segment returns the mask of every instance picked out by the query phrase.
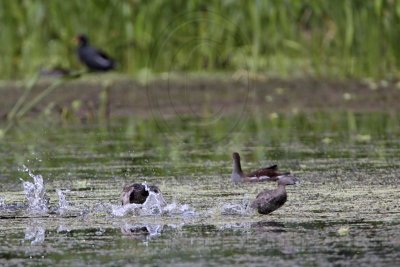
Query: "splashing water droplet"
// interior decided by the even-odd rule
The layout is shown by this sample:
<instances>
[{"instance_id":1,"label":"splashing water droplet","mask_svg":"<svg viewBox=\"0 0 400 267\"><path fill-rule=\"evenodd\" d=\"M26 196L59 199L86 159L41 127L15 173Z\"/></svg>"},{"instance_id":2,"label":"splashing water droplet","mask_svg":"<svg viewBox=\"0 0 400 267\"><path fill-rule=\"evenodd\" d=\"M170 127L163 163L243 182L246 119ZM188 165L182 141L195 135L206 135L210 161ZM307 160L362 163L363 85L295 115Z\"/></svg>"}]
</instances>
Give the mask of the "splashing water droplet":
<instances>
[{"instance_id":1,"label":"splashing water droplet","mask_svg":"<svg viewBox=\"0 0 400 267\"><path fill-rule=\"evenodd\" d=\"M142 207L142 204L138 204L132 203L133 204L128 204L123 206L117 205L113 205L112 207L111 214L115 216L120 217L125 216L129 214L137 214L139 209Z\"/></svg>"},{"instance_id":2,"label":"splashing water droplet","mask_svg":"<svg viewBox=\"0 0 400 267\"><path fill-rule=\"evenodd\" d=\"M249 201L246 197L241 203L226 203L220 208L221 214L222 215L246 215L250 214L251 210L250 208Z\"/></svg>"},{"instance_id":3,"label":"splashing water droplet","mask_svg":"<svg viewBox=\"0 0 400 267\"><path fill-rule=\"evenodd\" d=\"M172 214L174 215L181 214L185 216L191 216L196 212L186 204L182 205L174 203L168 205L163 196L161 192L154 192L145 182L141 185L144 185L145 189L149 194L143 204L135 204L133 203L121 206L117 205L111 205L111 214L115 216L125 216L129 214L140 215L144 216L147 215L153 215Z\"/></svg>"},{"instance_id":4,"label":"splashing water droplet","mask_svg":"<svg viewBox=\"0 0 400 267\"><path fill-rule=\"evenodd\" d=\"M45 228L41 226L35 225L37 226L28 226L25 230L25 240L32 240L30 244L35 245L43 243L45 239Z\"/></svg>"},{"instance_id":5,"label":"splashing water droplet","mask_svg":"<svg viewBox=\"0 0 400 267\"><path fill-rule=\"evenodd\" d=\"M69 190L66 190L56 189L57 194L59 199L58 208L59 212L61 213L69 208L69 204L66 199L65 194L67 192L69 192Z\"/></svg>"},{"instance_id":6,"label":"splashing water droplet","mask_svg":"<svg viewBox=\"0 0 400 267\"><path fill-rule=\"evenodd\" d=\"M48 212L48 204L49 200L45 193L45 189L43 181L43 177L40 175L34 175L24 164L23 170L28 173L31 178L33 178L34 182L25 181L21 179L23 183L24 192L28 203L28 210L35 212Z\"/></svg>"},{"instance_id":7,"label":"splashing water droplet","mask_svg":"<svg viewBox=\"0 0 400 267\"><path fill-rule=\"evenodd\" d=\"M162 209L166 204L165 200L164 199L161 194L157 194L151 191L149 191L149 195L146 200L142 205L142 209L140 212L141 215L157 215L161 214L163 209ZM147 186L146 189L147 191Z\"/></svg>"},{"instance_id":8,"label":"splashing water droplet","mask_svg":"<svg viewBox=\"0 0 400 267\"><path fill-rule=\"evenodd\" d=\"M0 207L4 206L5 205L5 201L4 197L0 196Z\"/></svg>"},{"instance_id":9,"label":"splashing water droplet","mask_svg":"<svg viewBox=\"0 0 400 267\"><path fill-rule=\"evenodd\" d=\"M59 226L56 231L58 232L56 233L67 233L71 231L72 230L68 227L64 225L59 225Z\"/></svg>"},{"instance_id":10,"label":"splashing water droplet","mask_svg":"<svg viewBox=\"0 0 400 267\"><path fill-rule=\"evenodd\" d=\"M191 208L188 204L184 204L182 205L174 202L166 206L163 211L164 211L165 214L174 215L192 216L196 214L194 209Z\"/></svg>"}]
</instances>

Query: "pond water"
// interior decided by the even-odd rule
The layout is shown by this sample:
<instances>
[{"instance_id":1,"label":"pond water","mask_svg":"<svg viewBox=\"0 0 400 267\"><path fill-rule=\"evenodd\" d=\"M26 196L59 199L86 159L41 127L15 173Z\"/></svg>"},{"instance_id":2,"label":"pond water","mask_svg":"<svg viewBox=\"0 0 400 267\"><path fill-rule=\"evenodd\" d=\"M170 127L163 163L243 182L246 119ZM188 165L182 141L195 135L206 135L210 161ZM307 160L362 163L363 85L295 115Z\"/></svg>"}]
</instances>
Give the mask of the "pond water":
<instances>
[{"instance_id":1,"label":"pond water","mask_svg":"<svg viewBox=\"0 0 400 267\"><path fill-rule=\"evenodd\" d=\"M400 114L333 112L288 115L276 114L250 116L240 119L227 116L205 123L197 117L179 117L166 119L120 118L107 123L89 124L66 121L56 123L44 119L40 122L19 124L0 140L0 266L82 266L86 265L119 266L141 265L158 266L205 266L226 265L267 266L325 265L394 266L400 264L400 191L399 186L400 168ZM292 171L301 181L301 185L288 187L288 200L284 206L269 215L259 215L247 206L262 189L276 187L273 183L232 185L229 179L231 168L231 153L235 151L241 152L243 169L250 170L277 163L281 170ZM160 187L169 207L160 214L117 214L122 186L132 182L154 184ZM40 174L43 178L44 191L49 201L46 209L41 211L29 209L24 192L23 182L33 182Z\"/></svg>"}]
</instances>

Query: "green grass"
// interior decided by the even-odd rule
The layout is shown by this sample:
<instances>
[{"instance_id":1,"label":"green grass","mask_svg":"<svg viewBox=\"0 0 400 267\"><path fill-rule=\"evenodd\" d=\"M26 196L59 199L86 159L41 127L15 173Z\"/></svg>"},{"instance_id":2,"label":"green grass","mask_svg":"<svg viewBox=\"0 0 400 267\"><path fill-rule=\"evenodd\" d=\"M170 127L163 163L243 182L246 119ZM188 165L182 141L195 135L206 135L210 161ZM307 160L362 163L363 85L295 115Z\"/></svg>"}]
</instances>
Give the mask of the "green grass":
<instances>
[{"instance_id":1,"label":"green grass","mask_svg":"<svg viewBox=\"0 0 400 267\"><path fill-rule=\"evenodd\" d=\"M28 77L41 68L62 67L76 69L81 68L75 56L75 45L72 40L77 33L89 34L93 44L104 49L118 61L118 71L134 75L145 68L155 72L182 71L204 71L248 69L273 75L306 75L336 77L361 77L390 78L398 76L400 49L400 28L395 26L400 22L400 0L376 0L372 1L356 0L319 1L315 0L297 1L206 1L169 1L163 0L141 1L100 0L94 1L71 0L67 1L0 0L0 79L14 79Z\"/></svg>"}]
</instances>

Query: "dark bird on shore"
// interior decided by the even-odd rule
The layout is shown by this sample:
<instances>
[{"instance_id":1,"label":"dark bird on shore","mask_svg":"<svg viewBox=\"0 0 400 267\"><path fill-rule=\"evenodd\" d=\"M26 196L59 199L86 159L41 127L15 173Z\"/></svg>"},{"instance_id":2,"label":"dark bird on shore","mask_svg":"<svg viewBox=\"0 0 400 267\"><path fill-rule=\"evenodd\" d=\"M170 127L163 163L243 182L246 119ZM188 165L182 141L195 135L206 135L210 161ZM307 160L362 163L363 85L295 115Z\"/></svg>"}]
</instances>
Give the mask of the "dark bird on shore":
<instances>
[{"instance_id":1,"label":"dark bird on shore","mask_svg":"<svg viewBox=\"0 0 400 267\"><path fill-rule=\"evenodd\" d=\"M76 38L78 44L77 53L80 60L83 63L88 67L90 71L108 71L114 69L114 60L110 58L107 54L89 45L89 41L87 35L78 35Z\"/></svg>"},{"instance_id":2,"label":"dark bird on shore","mask_svg":"<svg viewBox=\"0 0 400 267\"><path fill-rule=\"evenodd\" d=\"M277 177L278 185L277 189L271 190L265 190L258 194L256 198L251 205L251 207L257 210L261 214L268 214L283 206L287 199L286 185L293 185L299 183L298 178L290 174L285 174Z\"/></svg>"},{"instance_id":3,"label":"dark bird on shore","mask_svg":"<svg viewBox=\"0 0 400 267\"><path fill-rule=\"evenodd\" d=\"M277 165L273 165L266 168L262 168L252 172L245 174L242 170L241 168L240 157L239 153L235 152L232 154L233 162L233 170L231 176L231 180L236 183L239 182L255 182L272 181L276 181L278 176L282 175L282 174L278 172L278 167Z\"/></svg>"},{"instance_id":4,"label":"dark bird on shore","mask_svg":"<svg viewBox=\"0 0 400 267\"><path fill-rule=\"evenodd\" d=\"M165 203L165 201L162 196L160 189L156 186L152 185L146 185L135 183L134 183L124 187L121 196L121 204L123 205L135 203L133 204L143 204L147 199L150 194L150 192L152 192L157 195L159 195L161 200Z\"/></svg>"}]
</instances>

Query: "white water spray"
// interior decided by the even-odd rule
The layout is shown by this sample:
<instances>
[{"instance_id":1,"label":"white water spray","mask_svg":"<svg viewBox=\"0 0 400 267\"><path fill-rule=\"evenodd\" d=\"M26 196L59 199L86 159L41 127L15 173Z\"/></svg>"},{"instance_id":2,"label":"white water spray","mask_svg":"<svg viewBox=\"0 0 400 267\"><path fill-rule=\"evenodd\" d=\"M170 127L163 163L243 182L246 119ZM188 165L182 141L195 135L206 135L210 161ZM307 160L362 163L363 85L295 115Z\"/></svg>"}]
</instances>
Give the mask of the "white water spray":
<instances>
[{"instance_id":1,"label":"white water spray","mask_svg":"<svg viewBox=\"0 0 400 267\"><path fill-rule=\"evenodd\" d=\"M34 175L24 164L23 171L27 172L32 179L33 177L34 182L23 181L23 185L24 191L28 204L28 210L35 212L44 213L48 212L48 205L49 199L45 193L45 189L43 181L43 177L40 175Z\"/></svg>"}]
</instances>

